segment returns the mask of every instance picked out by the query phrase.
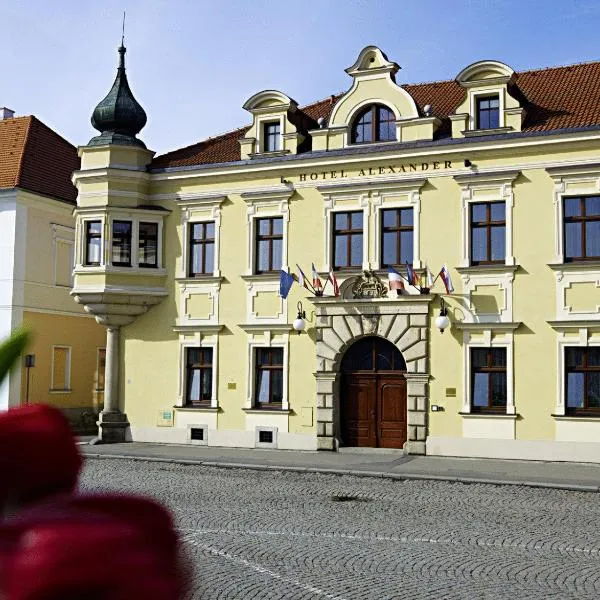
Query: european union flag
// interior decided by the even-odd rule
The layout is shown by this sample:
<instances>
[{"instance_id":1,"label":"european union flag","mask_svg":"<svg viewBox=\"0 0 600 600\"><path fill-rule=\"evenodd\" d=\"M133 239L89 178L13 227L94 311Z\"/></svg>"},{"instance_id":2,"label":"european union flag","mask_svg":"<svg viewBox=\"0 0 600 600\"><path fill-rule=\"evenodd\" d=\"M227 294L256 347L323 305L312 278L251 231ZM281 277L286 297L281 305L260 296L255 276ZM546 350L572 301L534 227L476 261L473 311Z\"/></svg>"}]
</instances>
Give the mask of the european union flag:
<instances>
[{"instance_id":1,"label":"european union flag","mask_svg":"<svg viewBox=\"0 0 600 600\"><path fill-rule=\"evenodd\" d=\"M282 270L280 272L280 288L279 293L281 297L285 299L288 295L291 288L295 280L294 279L293 275Z\"/></svg>"}]
</instances>

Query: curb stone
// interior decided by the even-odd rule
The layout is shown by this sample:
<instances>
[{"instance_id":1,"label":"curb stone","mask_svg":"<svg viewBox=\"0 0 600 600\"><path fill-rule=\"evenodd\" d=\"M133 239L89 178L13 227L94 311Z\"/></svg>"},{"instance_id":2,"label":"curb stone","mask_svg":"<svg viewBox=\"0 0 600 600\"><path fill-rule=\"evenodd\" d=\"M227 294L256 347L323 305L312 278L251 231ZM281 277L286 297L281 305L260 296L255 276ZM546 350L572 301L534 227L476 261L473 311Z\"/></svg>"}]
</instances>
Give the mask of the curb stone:
<instances>
[{"instance_id":1,"label":"curb stone","mask_svg":"<svg viewBox=\"0 0 600 600\"><path fill-rule=\"evenodd\" d=\"M266 465L247 463L226 462L143 456L131 456L119 454L83 453L84 458L128 460L187 465L226 469L241 469L263 471L273 471L307 473L319 473L332 475L387 479L400 481L407 480L444 481L454 483L495 485L500 486L519 486L535 488L557 489L561 490L598 493L600 489L599 485L571 484L524 480L497 479L449 475L427 474L396 473L384 471L366 471L343 469L278 465Z\"/></svg>"}]
</instances>

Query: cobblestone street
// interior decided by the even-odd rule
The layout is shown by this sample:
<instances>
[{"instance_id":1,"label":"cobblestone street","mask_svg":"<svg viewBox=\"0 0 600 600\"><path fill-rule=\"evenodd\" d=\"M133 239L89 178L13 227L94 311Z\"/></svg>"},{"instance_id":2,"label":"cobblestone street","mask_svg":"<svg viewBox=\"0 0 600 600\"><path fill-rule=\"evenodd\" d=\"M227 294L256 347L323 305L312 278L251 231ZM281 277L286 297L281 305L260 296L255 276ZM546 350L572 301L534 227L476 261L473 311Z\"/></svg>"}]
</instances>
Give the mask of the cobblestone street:
<instances>
[{"instance_id":1,"label":"cobblestone street","mask_svg":"<svg viewBox=\"0 0 600 600\"><path fill-rule=\"evenodd\" d=\"M196 569L188 599L292 599L327 598L332 600L445 598L477 598L594 599L600 597L600 503L598 494L547 489L424 481L392 481L344 476L223 469L110 459L87 459L83 488L123 490L148 494L165 503L173 511Z\"/></svg>"}]
</instances>

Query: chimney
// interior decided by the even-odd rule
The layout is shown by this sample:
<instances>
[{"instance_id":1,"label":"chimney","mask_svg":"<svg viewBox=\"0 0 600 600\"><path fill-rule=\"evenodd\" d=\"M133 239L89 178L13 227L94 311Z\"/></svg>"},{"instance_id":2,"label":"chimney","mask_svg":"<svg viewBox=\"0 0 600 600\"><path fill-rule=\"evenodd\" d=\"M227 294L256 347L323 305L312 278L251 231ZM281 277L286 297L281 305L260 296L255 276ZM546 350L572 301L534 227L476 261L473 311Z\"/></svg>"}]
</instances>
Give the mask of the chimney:
<instances>
[{"instance_id":1,"label":"chimney","mask_svg":"<svg viewBox=\"0 0 600 600\"><path fill-rule=\"evenodd\" d=\"M0 107L0 120L5 120L10 119L14 117L14 111L6 107Z\"/></svg>"}]
</instances>

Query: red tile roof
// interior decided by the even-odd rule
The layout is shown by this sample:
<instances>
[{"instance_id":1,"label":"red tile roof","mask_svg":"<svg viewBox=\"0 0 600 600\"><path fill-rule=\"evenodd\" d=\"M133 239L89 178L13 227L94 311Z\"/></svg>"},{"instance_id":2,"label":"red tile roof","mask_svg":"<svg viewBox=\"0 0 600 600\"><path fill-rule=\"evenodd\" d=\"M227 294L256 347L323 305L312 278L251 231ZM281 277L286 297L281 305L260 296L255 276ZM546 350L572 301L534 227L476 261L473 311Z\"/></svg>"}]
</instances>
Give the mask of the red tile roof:
<instances>
[{"instance_id":1,"label":"red tile roof","mask_svg":"<svg viewBox=\"0 0 600 600\"><path fill-rule=\"evenodd\" d=\"M516 74L516 84L525 99L526 117L522 128L523 132L546 131L600 125L600 61L581 64L521 72ZM245 127L157 157L151 163L151 169L240 161L240 150L238 139L248 131ZM432 112L443 121L438 135L448 134L450 130L449 116L462 101L466 91L454 80L429 83L401 86L411 94L421 111L426 104L432 105ZM300 108L312 119L328 118L341 94Z\"/></svg>"},{"instance_id":2,"label":"red tile roof","mask_svg":"<svg viewBox=\"0 0 600 600\"><path fill-rule=\"evenodd\" d=\"M0 188L11 188L16 187L76 204L77 191L71 182L71 174L81 166L76 148L55 132L33 116L27 116L0 120Z\"/></svg>"}]
</instances>

